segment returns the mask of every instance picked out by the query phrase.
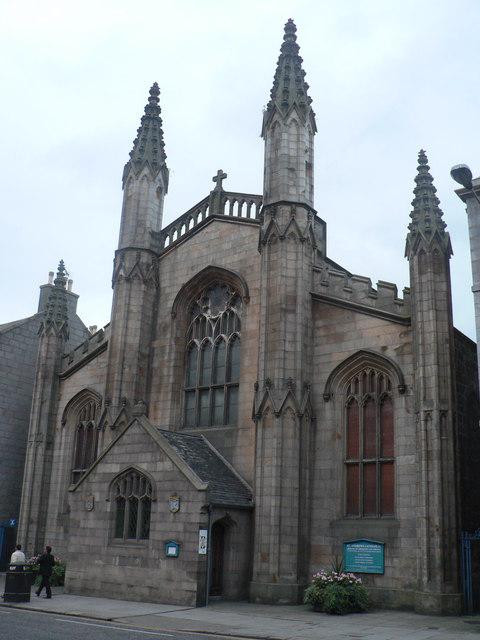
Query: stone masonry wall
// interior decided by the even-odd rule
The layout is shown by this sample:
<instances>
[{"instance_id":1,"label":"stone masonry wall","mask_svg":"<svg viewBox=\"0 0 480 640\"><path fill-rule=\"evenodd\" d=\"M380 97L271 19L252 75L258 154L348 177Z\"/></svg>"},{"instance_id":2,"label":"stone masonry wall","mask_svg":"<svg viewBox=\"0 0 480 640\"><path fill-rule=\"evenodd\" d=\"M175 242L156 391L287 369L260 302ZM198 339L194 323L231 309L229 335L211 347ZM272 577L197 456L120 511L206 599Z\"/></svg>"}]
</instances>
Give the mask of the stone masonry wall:
<instances>
[{"instance_id":1,"label":"stone masonry wall","mask_svg":"<svg viewBox=\"0 0 480 640\"><path fill-rule=\"evenodd\" d=\"M334 556L342 557L342 542L362 537L385 542L385 575L365 576L364 581L370 589L375 600L389 606L412 606L416 574L416 443L412 388L412 341L410 328L383 320L316 302L314 306L314 371L312 391L316 417L316 444L314 457L310 569L312 573L321 568L329 568ZM334 396L328 402L323 399L325 384L329 375L337 365L360 349L368 349L389 357L399 365L405 377L406 391L403 396L394 388L396 481L395 518L345 518L344 445L344 431L343 398Z\"/></svg>"},{"instance_id":2,"label":"stone masonry wall","mask_svg":"<svg viewBox=\"0 0 480 640\"><path fill-rule=\"evenodd\" d=\"M43 315L39 313L18 323L8 330L0 334L0 521L18 517L20 504L27 438L39 340L38 331ZM75 313L73 306L69 309L70 335L69 344L74 345L84 339L86 329ZM77 296L70 294L70 299L76 303ZM48 284L41 289L50 288Z\"/></svg>"},{"instance_id":3,"label":"stone masonry wall","mask_svg":"<svg viewBox=\"0 0 480 640\"><path fill-rule=\"evenodd\" d=\"M62 426L62 417L67 403L79 393L85 389L91 389L102 397L104 390L106 371L107 352L103 352L96 358L89 362L70 376L60 381L59 398L55 420L55 432L53 460L53 471L51 480L47 523L46 542L52 546L56 554L61 556L65 554L67 539L71 530L67 491L70 484L73 461L74 438L75 438L74 426L70 420ZM104 435L100 432L99 436L98 451L102 452Z\"/></svg>"},{"instance_id":4,"label":"stone masonry wall","mask_svg":"<svg viewBox=\"0 0 480 640\"><path fill-rule=\"evenodd\" d=\"M106 455L78 489L69 495L71 528L68 540L66 588L68 592L132 600L179 604L194 607L197 603L197 586L202 587L205 581L206 557L198 554L198 525L206 526L208 516L200 511L206 500L205 492L196 490L138 423L134 423ZM150 538L145 541L117 541L113 539L114 502L109 493L110 484L116 475L132 465L145 472L152 480L156 496L152 504ZM174 540L180 544L180 554L178 559L165 557L164 545L167 540ZM169 512L168 501L169 495L179 495L181 509L176 513ZM94 496L95 506L93 511L85 510L85 501L88 496Z\"/></svg>"},{"instance_id":5,"label":"stone masonry wall","mask_svg":"<svg viewBox=\"0 0 480 640\"><path fill-rule=\"evenodd\" d=\"M1 454L0 475L0 521L18 517L20 502L27 436L35 371L35 365L38 348L38 329L39 321L35 322L35 315L0 336L0 450Z\"/></svg>"}]
</instances>

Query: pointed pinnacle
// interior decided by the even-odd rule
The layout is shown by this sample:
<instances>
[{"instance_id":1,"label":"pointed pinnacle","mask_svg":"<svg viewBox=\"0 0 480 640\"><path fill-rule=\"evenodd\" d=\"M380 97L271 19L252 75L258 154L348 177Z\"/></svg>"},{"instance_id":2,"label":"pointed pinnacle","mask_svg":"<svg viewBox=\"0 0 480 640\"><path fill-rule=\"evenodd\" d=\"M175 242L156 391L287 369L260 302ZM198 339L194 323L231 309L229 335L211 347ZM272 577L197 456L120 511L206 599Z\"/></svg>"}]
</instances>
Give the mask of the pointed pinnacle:
<instances>
[{"instance_id":1,"label":"pointed pinnacle","mask_svg":"<svg viewBox=\"0 0 480 640\"><path fill-rule=\"evenodd\" d=\"M448 256L452 253L449 236L445 230L447 225L443 220L443 213L439 206L440 202L436 194L436 189L433 183L433 179L425 150L421 149L418 156L417 174L415 178L414 197L412 204L413 209L410 215L411 221L408 227L406 253L407 257L422 244L429 246L434 237L438 237Z\"/></svg>"},{"instance_id":2,"label":"pointed pinnacle","mask_svg":"<svg viewBox=\"0 0 480 640\"><path fill-rule=\"evenodd\" d=\"M144 109L144 114L141 119L141 124L137 131L137 136L133 143L133 148L130 154L130 159L125 166L123 176L123 185L125 186L126 178L131 168L138 174L146 163L155 175L161 170L166 171L166 176L165 180L168 181L168 170L165 162L166 158L163 135L162 120L160 116L161 110L159 103L160 90L157 82L154 82L149 91L149 96L148 101Z\"/></svg>"},{"instance_id":3,"label":"pointed pinnacle","mask_svg":"<svg viewBox=\"0 0 480 640\"><path fill-rule=\"evenodd\" d=\"M284 34L269 100L264 116L263 131L276 108L283 116L295 105L299 114L305 118L310 114L315 117L310 105L312 101L308 93L309 86L305 80L305 72L302 67L303 60L299 54L299 47L296 34L297 28L291 17L284 26ZM313 125L316 131L314 120Z\"/></svg>"},{"instance_id":4,"label":"pointed pinnacle","mask_svg":"<svg viewBox=\"0 0 480 640\"><path fill-rule=\"evenodd\" d=\"M433 184L433 178L430 173L430 167L428 164L428 159L425 151L421 149L418 155L418 159L417 174L415 178L416 185L414 189L415 198L412 202L413 210L418 210L426 206L438 208L439 201L435 194L436 194L436 189Z\"/></svg>"}]
</instances>

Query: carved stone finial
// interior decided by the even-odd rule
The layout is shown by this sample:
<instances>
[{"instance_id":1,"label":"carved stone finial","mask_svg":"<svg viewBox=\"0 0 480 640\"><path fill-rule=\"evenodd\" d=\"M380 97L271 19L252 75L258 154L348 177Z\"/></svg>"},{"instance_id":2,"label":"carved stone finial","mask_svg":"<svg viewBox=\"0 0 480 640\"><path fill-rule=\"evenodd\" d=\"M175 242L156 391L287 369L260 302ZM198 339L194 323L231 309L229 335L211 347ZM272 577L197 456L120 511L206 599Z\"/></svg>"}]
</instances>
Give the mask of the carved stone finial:
<instances>
[{"instance_id":1,"label":"carved stone finial","mask_svg":"<svg viewBox=\"0 0 480 640\"><path fill-rule=\"evenodd\" d=\"M56 277L54 281L54 286L63 288L65 289L66 287L68 276L63 259L61 259L58 266L57 271Z\"/></svg>"}]
</instances>

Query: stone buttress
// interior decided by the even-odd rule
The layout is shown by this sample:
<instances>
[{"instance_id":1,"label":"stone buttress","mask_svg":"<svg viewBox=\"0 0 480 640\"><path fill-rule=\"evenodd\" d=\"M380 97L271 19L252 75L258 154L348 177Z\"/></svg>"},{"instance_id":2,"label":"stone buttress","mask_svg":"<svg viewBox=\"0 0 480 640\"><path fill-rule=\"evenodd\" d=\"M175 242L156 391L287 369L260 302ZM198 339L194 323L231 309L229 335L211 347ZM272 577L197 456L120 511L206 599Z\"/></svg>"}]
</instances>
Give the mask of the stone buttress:
<instances>
[{"instance_id":1,"label":"stone buttress","mask_svg":"<svg viewBox=\"0 0 480 640\"><path fill-rule=\"evenodd\" d=\"M63 261L61 259L54 283L49 293L44 316L39 331L40 336L32 400L20 513L18 538L25 550L31 554L41 552L45 542L46 517L51 475L56 405L61 361L69 333L66 283L67 277Z\"/></svg>"},{"instance_id":2,"label":"stone buttress","mask_svg":"<svg viewBox=\"0 0 480 640\"><path fill-rule=\"evenodd\" d=\"M255 602L292 603L300 601L307 578L309 513L310 509L309 474L313 416L310 401L312 312L311 307L312 270L315 250L313 196L313 137L316 130L315 121L295 34L297 28L290 19L285 26L285 32L270 101L264 114L262 133L265 143L265 162L263 214L259 245L261 256L261 296L258 380L254 405L254 418L256 425L255 498L255 533L253 571L250 596Z\"/></svg>"},{"instance_id":3,"label":"stone buttress","mask_svg":"<svg viewBox=\"0 0 480 640\"><path fill-rule=\"evenodd\" d=\"M146 407L151 336L158 289L158 277L154 235L161 230L164 197L167 192L169 175L164 148L162 125L160 114L158 84L154 83L150 90L150 95L130 156L123 173L123 202L119 243L115 256L112 282L113 294L105 401L112 426L127 421L134 405Z\"/></svg>"},{"instance_id":4,"label":"stone buttress","mask_svg":"<svg viewBox=\"0 0 480 640\"><path fill-rule=\"evenodd\" d=\"M410 223L406 243L406 256L409 260L410 272L415 373L415 406L418 456L417 495L417 550L418 588L415 605L417 610L425 612L459 613L461 604L458 583L457 527L458 507L456 444L453 380L454 373L452 304L449 260L452 253L450 240L442 214L425 152L419 152L419 163Z\"/></svg>"}]
</instances>

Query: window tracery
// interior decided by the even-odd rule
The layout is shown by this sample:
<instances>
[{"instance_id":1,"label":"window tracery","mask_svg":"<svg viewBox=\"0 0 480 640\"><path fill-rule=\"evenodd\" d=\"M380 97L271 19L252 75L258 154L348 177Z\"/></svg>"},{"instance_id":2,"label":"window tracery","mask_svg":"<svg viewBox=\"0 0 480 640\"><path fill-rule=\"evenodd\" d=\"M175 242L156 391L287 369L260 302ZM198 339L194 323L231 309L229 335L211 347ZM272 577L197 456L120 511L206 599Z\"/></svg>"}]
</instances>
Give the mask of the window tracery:
<instances>
[{"instance_id":1,"label":"window tracery","mask_svg":"<svg viewBox=\"0 0 480 640\"><path fill-rule=\"evenodd\" d=\"M185 383L185 400L184 423L187 428L233 424L237 421L240 365L240 338L242 301L237 292L226 284L216 283L204 289L192 307L187 335L187 345Z\"/></svg>"},{"instance_id":2,"label":"window tracery","mask_svg":"<svg viewBox=\"0 0 480 640\"><path fill-rule=\"evenodd\" d=\"M114 538L128 540L144 540L149 539L150 529L152 495L152 486L149 480L140 473L134 470L130 470L115 481L113 485L114 511Z\"/></svg>"},{"instance_id":3,"label":"window tracery","mask_svg":"<svg viewBox=\"0 0 480 640\"><path fill-rule=\"evenodd\" d=\"M394 416L391 377L375 368L367 367L350 378L345 389L345 422L346 512L347 516L366 517L394 516L395 470L394 443Z\"/></svg>"}]
</instances>

